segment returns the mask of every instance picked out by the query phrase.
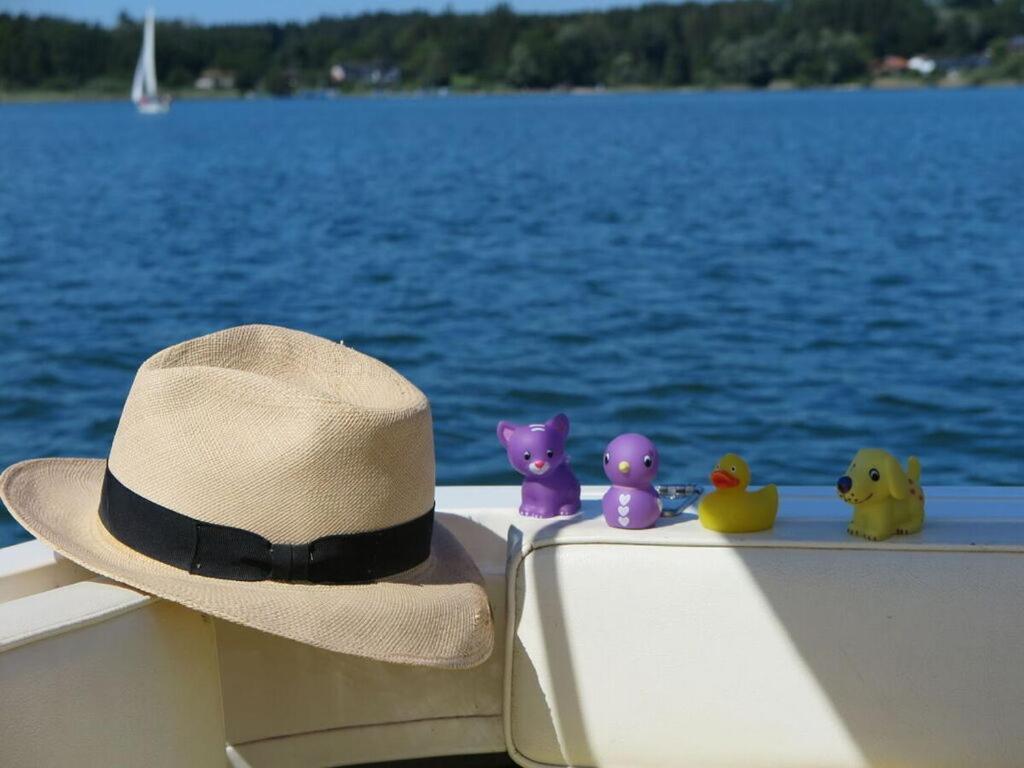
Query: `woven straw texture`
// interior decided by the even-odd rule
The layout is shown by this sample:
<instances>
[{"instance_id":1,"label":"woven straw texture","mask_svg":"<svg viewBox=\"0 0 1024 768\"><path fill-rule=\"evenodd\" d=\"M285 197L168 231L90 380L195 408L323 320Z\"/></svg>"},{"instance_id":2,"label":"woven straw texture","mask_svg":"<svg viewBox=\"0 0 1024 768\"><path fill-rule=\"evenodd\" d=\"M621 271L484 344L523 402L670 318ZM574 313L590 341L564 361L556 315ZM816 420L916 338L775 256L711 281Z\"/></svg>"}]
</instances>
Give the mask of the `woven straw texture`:
<instances>
[{"instance_id":1,"label":"woven straw texture","mask_svg":"<svg viewBox=\"0 0 1024 768\"><path fill-rule=\"evenodd\" d=\"M429 403L417 388L383 363L338 344L300 332L268 326L242 326L186 342L158 353L142 365L131 388L110 452L109 468L123 484L153 501L196 519L253 531L276 543L303 543L321 536L385 528L422 515L434 502L434 453ZM438 516L430 559L410 571L371 585L324 585L229 581L193 575L138 554L109 535L97 516L105 461L96 459L39 459L11 466L0 477L0 495L14 516L36 536L85 567L148 592L228 620L332 650L391 662L446 667L469 667L486 660L494 643L490 610L478 570Z\"/></svg>"}]
</instances>

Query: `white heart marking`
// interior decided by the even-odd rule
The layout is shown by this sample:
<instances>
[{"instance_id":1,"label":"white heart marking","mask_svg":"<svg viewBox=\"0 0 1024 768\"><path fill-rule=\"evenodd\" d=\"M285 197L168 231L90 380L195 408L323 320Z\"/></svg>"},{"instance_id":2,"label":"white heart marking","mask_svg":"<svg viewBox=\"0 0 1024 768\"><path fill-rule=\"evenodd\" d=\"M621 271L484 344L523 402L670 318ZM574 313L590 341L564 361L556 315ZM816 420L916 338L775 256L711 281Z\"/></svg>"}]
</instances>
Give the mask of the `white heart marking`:
<instances>
[{"instance_id":1,"label":"white heart marking","mask_svg":"<svg viewBox=\"0 0 1024 768\"><path fill-rule=\"evenodd\" d=\"M619 494L619 503L622 505L628 505L631 498L631 494Z\"/></svg>"},{"instance_id":2,"label":"white heart marking","mask_svg":"<svg viewBox=\"0 0 1024 768\"><path fill-rule=\"evenodd\" d=\"M620 527L627 527L630 521L628 517L620 516L618 520Z\"/></svg>"}]
</instances>

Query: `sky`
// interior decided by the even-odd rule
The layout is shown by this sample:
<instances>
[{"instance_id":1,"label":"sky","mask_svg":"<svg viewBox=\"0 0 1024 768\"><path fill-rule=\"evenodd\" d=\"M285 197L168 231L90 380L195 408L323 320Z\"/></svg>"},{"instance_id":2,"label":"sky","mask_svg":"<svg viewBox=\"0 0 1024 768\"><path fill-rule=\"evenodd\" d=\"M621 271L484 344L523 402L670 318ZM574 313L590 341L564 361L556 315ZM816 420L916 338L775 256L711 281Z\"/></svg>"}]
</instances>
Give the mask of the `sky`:
<instances>
[{"instance_id":1,"label":"sky","mask_svg":"<svg viewBox=\"0 0 1024 768\"><path fill-rule=\"evenodd\" d=\"M0 0L0 12L56 15L109 25L115 21L119 12L125 10L132 16L141 17L147 5L153 5L159 18L176 18L208 23L266 21L304 21L324 15L352 15L367 11L401 11L419 9L437 12L449 7L458 12L478 12L493 7L498 0L148 0L131 2L125 0L5 0ZM516 11L551 12L641 5L641 0L511 0L510 4Z\"/></svg>"}]
</instances>

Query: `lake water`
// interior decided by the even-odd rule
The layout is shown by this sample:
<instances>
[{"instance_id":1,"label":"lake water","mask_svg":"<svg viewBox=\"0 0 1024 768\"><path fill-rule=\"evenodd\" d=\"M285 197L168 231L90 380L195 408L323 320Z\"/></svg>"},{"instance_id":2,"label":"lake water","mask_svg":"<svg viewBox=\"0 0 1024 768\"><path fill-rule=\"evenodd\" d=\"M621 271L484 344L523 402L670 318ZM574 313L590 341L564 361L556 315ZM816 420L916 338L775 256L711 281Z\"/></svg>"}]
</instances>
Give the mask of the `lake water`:
<instances>
[{"instance_id":1,"label":"lake water","mask_svg":"<svg viewBox=\"0 0 1024 768\"><path fill-rule=\"evenodd\" d=\"M144 358L168 344L231 325L257 321L287 325L340 340L391 363L425 390L434 406L440 483L515 483L493 431L498 419L540 420L562 409L571 416L574 465L584 482L600 482L604 442L623 430L643 431L662 448L662 480L702 480L723 451L737 449L751 461L756 482L831 484L859 446L876 444L922 456L925 484L1024 484L1024 90L405 98L179 103L163 118L140 118L128 104L0 105L0 465L41 455L105 456L135 369ZM7 517L0 517L0 544L25 536Z\"/></svg>"}]
</instances>

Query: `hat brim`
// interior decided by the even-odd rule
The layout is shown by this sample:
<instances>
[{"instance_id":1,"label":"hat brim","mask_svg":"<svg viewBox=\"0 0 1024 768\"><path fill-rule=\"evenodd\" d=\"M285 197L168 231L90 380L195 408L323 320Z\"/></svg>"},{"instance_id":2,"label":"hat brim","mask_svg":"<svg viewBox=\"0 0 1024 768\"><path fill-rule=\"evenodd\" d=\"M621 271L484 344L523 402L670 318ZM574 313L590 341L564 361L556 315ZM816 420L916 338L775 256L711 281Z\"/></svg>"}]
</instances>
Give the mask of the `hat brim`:
<instances>
[{"instance_id":1,"label":"hat brim","mask_svg":"<svg viewBox=\"0 0 1024 768\"><path fill-rule=\"evenodd\" d=\"M478 568L457 540L439 521L435 522L430 558L416 568L388 579L368 584L346 585L234 581L194 575L139 554L108 534L97 514L106 461L99 459L53 459L30 460L11 466L0 477L0 497L18 522L61 554L96 573L213 616L332 651L396 663L449 668L469 668L486 660L493 649L494 635L489 603Z\"/></svg>"}]
</instances>

